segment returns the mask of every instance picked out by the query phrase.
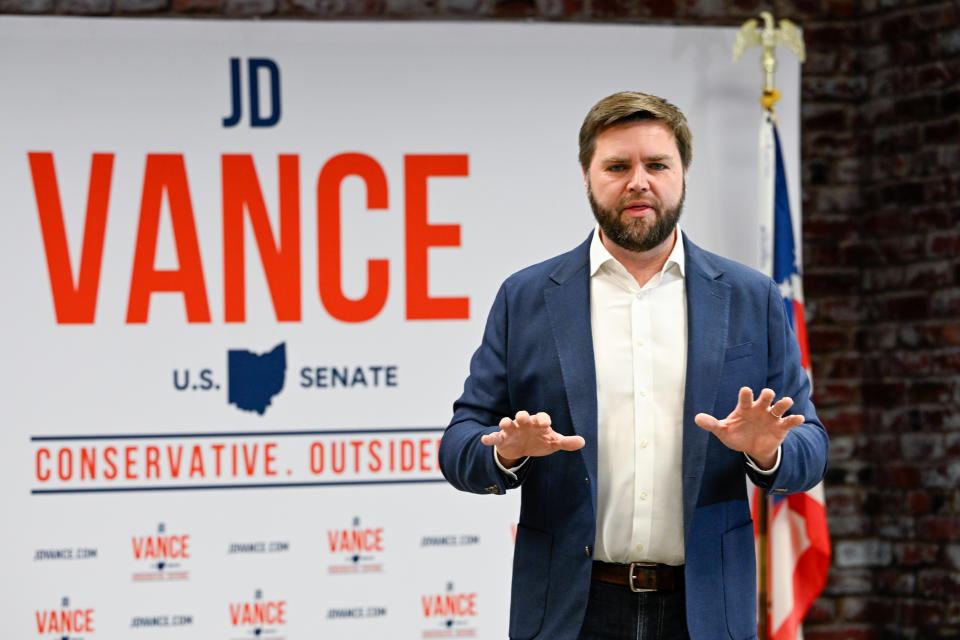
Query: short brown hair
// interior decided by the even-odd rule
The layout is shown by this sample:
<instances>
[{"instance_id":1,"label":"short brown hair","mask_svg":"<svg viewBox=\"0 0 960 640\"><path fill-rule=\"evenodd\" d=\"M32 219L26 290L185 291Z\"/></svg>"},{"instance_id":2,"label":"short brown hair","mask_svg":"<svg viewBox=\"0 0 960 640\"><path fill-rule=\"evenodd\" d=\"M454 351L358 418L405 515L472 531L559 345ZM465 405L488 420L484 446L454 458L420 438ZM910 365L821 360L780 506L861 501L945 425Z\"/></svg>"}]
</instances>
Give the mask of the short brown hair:
<instances>
[{"instance_id":1,"label":"short brown hair","mask_svg":"<svg viewBox=\"0 0 960 640\"><path fill-rule=\"evenodd\" d=\"M673 133L684 169L692 162L692 135L685 117L677 107L660 97L631 91L623 91L611 95L601 100L591 108L584 120L579 133L579 160L583 170L587 171L594 154L596 137L603 131L614 125L627 122L650 119L660 120L670 128Z\"/></svg>"}]
</instances>

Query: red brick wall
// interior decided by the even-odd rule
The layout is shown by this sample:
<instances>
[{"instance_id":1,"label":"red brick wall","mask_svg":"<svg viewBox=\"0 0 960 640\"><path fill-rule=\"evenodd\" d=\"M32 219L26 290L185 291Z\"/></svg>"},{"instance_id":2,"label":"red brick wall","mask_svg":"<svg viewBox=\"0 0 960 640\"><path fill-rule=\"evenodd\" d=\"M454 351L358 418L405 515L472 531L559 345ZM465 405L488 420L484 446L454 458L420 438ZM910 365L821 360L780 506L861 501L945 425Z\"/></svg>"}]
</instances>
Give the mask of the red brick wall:
<instances>
[{"instance_id":1,"label":"red brick wall","mask_svg":"<svg viewBox=\"0 0 960 640\"><path fill-rule=\"evenodd\" d=\"M804 26L808 51L802 84L805 289L818 408L833 437L826 495L835 554L829 585L807 619L807 640L928 639L960 638L960 291L960 5L959 1L861 0L774 0L772 4L747 0L0 0L0 12L37 14L390 19L418 18L473 19L530 17L544 20L737 25L767 8Z\"/></svg>"}]
</instances>

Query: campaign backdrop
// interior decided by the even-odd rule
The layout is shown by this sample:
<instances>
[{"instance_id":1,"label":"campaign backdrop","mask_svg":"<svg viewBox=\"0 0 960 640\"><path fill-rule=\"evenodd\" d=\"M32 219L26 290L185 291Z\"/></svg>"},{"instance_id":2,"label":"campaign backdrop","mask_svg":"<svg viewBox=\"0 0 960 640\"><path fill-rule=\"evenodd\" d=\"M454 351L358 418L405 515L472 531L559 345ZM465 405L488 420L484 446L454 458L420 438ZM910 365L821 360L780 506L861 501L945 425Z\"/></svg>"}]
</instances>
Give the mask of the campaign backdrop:
<instances>
[{"instance_id":1,"label":"campaign backdrop","mask_svg":"<svg viewBox=\"0 0 960 640\"><path fill-rule=\"evenodd\" d=\"M6 638L156 639L505 637L517 497L460 494L442 482L436 450L499 283L514 270L576 246L593 227L577 157L577 131L590 105L616 90L635 89L665 96L686 112L695 136L682 228L704 247L758 265L756 198L760 71L757 50L732 64L734 29L507 23L303 23L5 17L0 19L0 348L2 513L0 610ZM778 106L794 211L799 211L797 63L783 55L776 80L787 97Z\"/></svg>"}]
</instances>

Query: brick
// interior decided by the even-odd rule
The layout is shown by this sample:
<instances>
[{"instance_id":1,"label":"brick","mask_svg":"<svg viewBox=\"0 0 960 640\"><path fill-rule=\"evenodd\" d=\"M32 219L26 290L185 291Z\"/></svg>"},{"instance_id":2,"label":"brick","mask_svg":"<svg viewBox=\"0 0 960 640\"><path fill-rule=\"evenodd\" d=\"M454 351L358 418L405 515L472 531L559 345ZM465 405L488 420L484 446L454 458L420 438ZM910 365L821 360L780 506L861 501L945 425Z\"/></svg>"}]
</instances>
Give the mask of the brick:
<instances>
[{"instance_id":1,"label":"brick","mask_svg":"<svg viewBox=\"0 0 960 640\"><path fill-rule=\"evenodd\" d=\"M931 509L931 503L930 494L925 491L912 491L908 493L908 508L910 513L916 515L921 515L929 513Z\"/></svg>"},{"instance_id":2,"label":"brick","mask_svg":"<svg viewBox=\"0 0 960 640\"><path fill-rule=\"evenodd\" d=\"M942 29L948 31L955 28L958 17L955 8L951 2L942 2L934 6L922 8L912 12L912 18L917 32L938 29Z\"/></svg>"},{"instance_id":3,"label":"brick","mask_svg":"<svg viewBox=\"0 0 960 640\"><path fill-rule=\"evenodd\" d=\"M851 346L853 342L851 332L845 329L831 326L812 326L808 324L808 344L811 351L816 352L839 351L844 350ZM960 325L957 329L958 340L960 338Z\"/></svg>"},{"instance_id":4,"label":"brick","mask_svg":"<svg viewBox=\"0 0 960 640\"><path fill-rule=\"evenodd\" d=\"M945 452L943 436L939 434L923 433L913 433L900 436L900 444L903 457L907 460L929 460L942 458Z\"/></svg>"},{"instance_id":5,"label":"brick","mask_svg":"<svg viewBox=\"0 0 960 640\"><path fill-rule=\"evenodd\" d=\"M916 589L916 574L901 567L893 567L887 569L877 570L874 574L876 586L876 592L880 594L899 596L908 596L914 594Z\"/></svg>"},{"instance_id":6,"label":"brick","mask_svg":"<svg viewBox=\"0 0 960 640\"><path fill-rule=\"evenodd\" d=\"M0 0L0 13L20 13L29 14L48 13L54 10L54 4L53 0Z\"/></svg>"},{"instance_id":7,"label":"brick","mask_svg":"<svg viewBox=\"0 0 960 640\"><path fill-rule=\"evenodd\" d=\"M953 56L960 53L960 30L954 29L948 29L937 34L938 47L941 54L945 57Z\"/></svg>"},{"instance_id":8,"label":"brick","mask_svg":"<svg viewBox=\"0 0 960 640\"><path fill-rule=\"evenodd\" d=\"M171 0L115 0L115 9L117 12L134 13L139 13L152 12L169 9Z\"/></svg>"},{"instance_id":9,"label":"brick","mask_svg":"<svg viewBox=\"0 0 960 640\"><path fill-rule=\"evenodd\" d=\"M913 518L908 516L890 515L884 515L875 517L875 534L880 537L887 540L904 539L908 539L913 537L915 533L915 522Z\"/></svg>"},{"instance_id":10,"label":"brick","mask_svg":"<svg viewBox=\"0 0 960 640\"><path fill-rule=\"evenodd\" d=\"M942 465L938 465L925 468L921 474L921 481L924 487L938 489L948 489L955 488L960 482L960 461L955 461ZM955 530L942 522L935 521L928 530L927 525L930 523L925 523L920 535L926 539L941 539L952 540L957 539ZM954 522L955 526L960 527L960 522Z\"/></svg>"},{"instance_id":11,"label":"brick","mask_svg":"<svg viewBox=\"0 0 960 640\"><path fill-rule=\"evenodd\" d=\"M833 324L848 325L859 324L865 317L863 302L856 297L847 296L843 297L833 297L821 299L816 307L816 319L822 321Z\"/></svg>"},{"instance_id":12,"label":"brick","mask_svg":"<svg viewBox=\"0 0 960 640\"><path fill-rule=\"evenodd\" d=\"M945 546L945 556L948 564L947 567L955 570L960 570L960 544L953 544Z\"/></svg>"},{"instance_id":13,"label":"brick","mask_svg":"<svg viewBox=\"0 0 960 640\"><path fill-rule=\"evenodd\" d=\"M866 77L861 75L849 75L845 76L832 76L828 77L820 76L804 76L801 81L801 89L805 99L815 100L819 99L840 100L857 100L867 95L869 83Z\"/></svg>"},{"instance_id":14,"label":"brick","mask_svg":"<svg viewBox=\"0 0 960 640\"><path fill-rule=\"evenodd\" d=\"M839 410L832 410L827 407L821 408L819 397L819 391L817 391L817 399L818 413L821 419L826 426L830 434L858 432L862 429L864 422L863 414L861 411L849 410L845 407ZM819 385L815 388L819 390Z\"/></svg>"},{"instance_id":15,"label":"brick","mask_svg":"<svg viewBox=\"0 0 960 640\"><path fill-rule=\"evenodd\" d=\"M889 541L875 539L847 540L836 543L834 550L834 564L840 568L850 568L880 566L889 565L892 561L892 549Z\"/></svg>"},{"instance_id":16,"label":"brick","mask_svg":"<svg viewBox=\"0 0 960 640\"><path fill-rule=\"evenodd\" d=\"M267 15L274 13L277 9L277 0L224 0L223 9L225 15L237 17Z\"/></svg>"},{"instance_id":17,"label":"brick","mask_svg":"<svg viewBox=\"0 0 960 640\"><path fill-rule=\"evenodd\" d=\"M834 564L836 568L831 569L828 575L828 580L825 586L825 593L836 595L868 594L872 592L873 586L871 570L860 568L850 569L839 566L836 562L836 555L834 555Z\"/></svg>"},{"instance_id":18,"label":"brick","mask_svg":"<svg viewBox=\"0 0 960 640\"><path fill-rule=\"evenodd\" d=\"M931 598L952 598L960 596L960 573L937 569L927 569L919 572L918 577L918 594L924 596Z\"/></svg>"},{"instance_id":19,"label":"brick","mask_svg":"<svg viewBox=\"0 0 960 640\"><path fill-rule=\"evenodd\" d=\"M58 0L56 11L60 13L83 15L107 15L112 9L112 0Z\"/></svg>"},{"instance_id":20,"label":"brick","mask_svg":"<svg viewBox=\"0 0 960 640\"><path fill-rule=\"evenodd\" d=\"M907 396L910 402L918 404L931 403L946 404L951 402L957 387L953 382L940 380L917 381L911 385Z\"/></svg>"},{"instance_id":21,"label":"brick","mask_svg":"<svg viewBox=\"0 0 960 640\"><path fill-rule=\"evenodd\" d=\"M897 564L910 566L921 565L931 565L937 562L940 554L940 546L936 544L910 543L901 543L894 545L894 557Z\"/></svg>"},{"instance_id":22,"label":"brick","mask_svg":"<svg viewBox=\"0 0 960 640\"><path fill-rule=\"evenodd\" d=\"M869 517L861 515L853 515L851 516L831 516L828 520L828 528L831 535L834 539L841 537L863 537L869 534L871 529L871 522Z\"/></svg>"},{"instance_id":23,"label":"brick","mask_svg":"<svg viewBox=\"0 0 960 640\"><path fill-rule=\"evenodd\" d=\"M836 616L837 609L835 602L831 599L821 597L814 601L811 605L805 618L805 623L807 624L832 621Z\"/></svg>"},{"instance_id":24,"label":"brick","mask_svg":"<svg viewBox=\"0 0 960 640\"><path fill-rule=\"evenodd\" d=\"M839 625L841 626L821 627L813 628L804 630L804 638L807 640L878 640L880 636L877 635L878 631L867 625Z\"/></svg>"},{"instance_id":25,"label":"brick","mask_svg":"<svg viewBox=\"0 0 960 640\"><path fill-rule=\"evenodd\" d=\"M172 0L172 10L177 13L196 13L215 12L220 10L221 0Z\"/></svg>"},{"instance_id":26,"label":"brick","mask_svg":"<svg viewBox=\"0 0 960 640\"><path fill-rule=\"evenodd\" d=\"M921 480L921 471L914 466L894 463L885 465L877 471L878 481L878 486L887 487L913 488L919 485Z\"/></svg>"}]
</instances>

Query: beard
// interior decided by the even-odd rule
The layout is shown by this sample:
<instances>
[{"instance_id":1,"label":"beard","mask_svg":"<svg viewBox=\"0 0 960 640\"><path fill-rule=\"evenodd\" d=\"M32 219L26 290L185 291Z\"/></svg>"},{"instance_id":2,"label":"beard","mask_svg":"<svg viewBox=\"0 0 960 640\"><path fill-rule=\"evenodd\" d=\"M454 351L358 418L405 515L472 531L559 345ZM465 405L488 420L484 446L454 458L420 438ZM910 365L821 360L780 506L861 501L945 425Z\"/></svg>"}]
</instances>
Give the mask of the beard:
<instances>
[{"instance_id":1,"label":"beard","mask_svg":"<svg viewBox=\"0 0 960 640\"><path fill-rule=\"evenodd\" d=\"M651 203L654 215L638 219L622 219L621 212L627 202L637 198L626 198L618 204L615 210L605 208L599 204L593 196L592 189L588 186L588 199L596 219L604 235L622 248L635 252L642 252L651 250L670 238L680 218L685 197L685 180L681 196L675 207L663 208L662 204Z\"/></svg>"}]
</instances>

